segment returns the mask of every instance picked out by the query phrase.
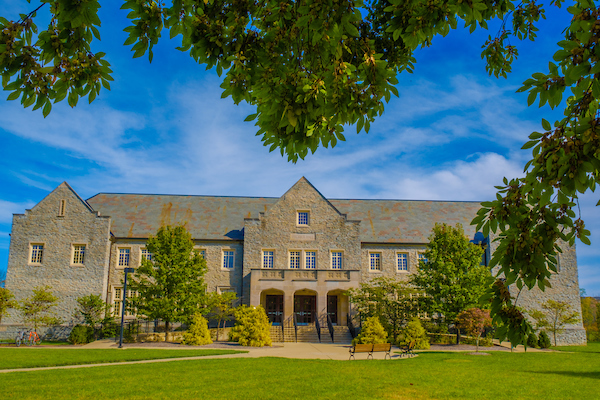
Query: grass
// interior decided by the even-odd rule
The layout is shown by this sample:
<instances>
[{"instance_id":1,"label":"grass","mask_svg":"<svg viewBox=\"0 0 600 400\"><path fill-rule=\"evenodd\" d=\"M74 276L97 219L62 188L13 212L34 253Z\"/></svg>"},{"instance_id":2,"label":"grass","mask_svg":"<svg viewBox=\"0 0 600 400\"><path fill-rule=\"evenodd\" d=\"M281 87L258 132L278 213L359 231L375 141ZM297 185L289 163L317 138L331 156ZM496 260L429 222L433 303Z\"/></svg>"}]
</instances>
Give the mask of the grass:
<instances>
[{"instance_id":1,"label":"grass","mask_svg":"<svg viewBox=\"0 0 600 400\"><path fill-rule=\"evenodd\" d=\"M402 360L375 360L343 361L264 358L256 359L215 359L77 369L1 374L0 399L45 399L50 398L73 399L184 399L283 399L287 398L318 399L495 399L597 399L600 368L597 354L581 352L520 353L494 352L489 356L474 356L463 353L422 352L418 357Z\"/></svg>"},{"instance_id":2,"label":"grass","mask_svg":"<svg viewBox=\"0 0 600 400\"><path fill-rule=\"evenodd\" d=\"M7 369L41 367L101 363L107 363L127 361L148 360L152 359L203 356L237 353L239 351L214 349L182 350L148 349L63 349L59 348L49 349L31 347L29 348L0 348L0 369Z\"/></svg>"},{"instance_id":3,"label":"grass","mask_svg":"<svg viewBox=\"0 0 600 400\"><path fill-rule=\"evenodd\" d=\"M600 353L600 342L588 342L587 346L563 346L551 347L551 349L556 350L570 352L596 353Z\"/></svg>"}]
</instances>

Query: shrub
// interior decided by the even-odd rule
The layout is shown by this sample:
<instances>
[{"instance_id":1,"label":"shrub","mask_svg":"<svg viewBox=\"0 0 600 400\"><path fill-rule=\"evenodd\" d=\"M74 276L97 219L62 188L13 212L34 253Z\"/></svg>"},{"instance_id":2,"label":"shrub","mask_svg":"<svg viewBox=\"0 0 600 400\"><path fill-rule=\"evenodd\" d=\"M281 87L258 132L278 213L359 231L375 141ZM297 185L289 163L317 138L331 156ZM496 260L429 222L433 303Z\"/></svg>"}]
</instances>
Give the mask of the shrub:
<instances>
[{"instance_id":1,"label":"shrub","mask_svg":"<svg viewBox=\"0 0 600 400\"><path fill-rule=\"evenodd\" d=\"M254 307L250 307L243 305L236 308L234 312L236 321L235 325L230 332L230 339L238 342L242 345L247 346L259 347L266 346L271 346L270 327L271 325L265 312L261 306Z\"/></svg>"},{"instance_id":2,"label":"shrub","mask_svg":"<svg viewBox=\"0 0 600 400\"><path fill-rule=\"evenodd\" d=\"M76 324L72 330L67 340L72 344L76 345L77 344L84 344L92 342L94 339L94 331L92 327Z\"/></svg>"},{"instance_id":3,"label":"shrub","mask_svg":"<svg viewBox=\"0 0 600 400\"><path fill-rule=\"evenodd\" d=\"M388 337L387 333L377 317L368 317L362 327L360 334L354 339L353 338L352 344L369 344L388 343L387 337Z\"/></svg>"},{"instance_id":4,"label":"shrub","mask_svg":"<svg viewBox=\"0 0 600 400\"><path fill-rule=\"evenodd\" d=\"M535 333L531 332L527 339L527 346L533 348L537 348L538 346L538 339Z\"/></svg>"},{"instance_id":5,"label":"shrub","mask_svg":"<svg viewBox=\"0 0 600 400\"><path fill-rule=\"evenodd\" d=\"M545 349L545 348L549 348L551 345L550 339L549 338L546 332L542 330L539 335L539 338L538 343L539 347Z\"/></svg>"},{"instance_id":6,"label":"shrub","mask_svg":"<svg viewBox=\"0 0 600 400\"><path fill-rule=\"evenodd\" d=\"M402 329L401 333L403 340L399 341L398 345L405 345L412 341L416 341L415 349L429 349L430 345L426 330L422 326L420 321L418 318L414 318Z\"/></svg>"},{"instance_id":7,"label":"shrub","mask_svg":"<svg viewBox=\"0 0 600 400\"><path fill-rule=\"evenodd\" d=\"M117 336L119 334L120 324L116 323L112 318L106 318L102 323L102 325L100 331L100 337L103 338L113 338Z\"/></svg>"},{"instance_id":8,"label":"shrub","mask_svg":"<svg viewBox=\"0 0 600 400\"><path fill-rule=\"evenodd\" d=\"M189 327L187 331L183 335L182 344L199 346L213 343L210 337L210 332L208 328L208 322L203 316L199 314L195 314Z\"/></svg>"}]
</instances>

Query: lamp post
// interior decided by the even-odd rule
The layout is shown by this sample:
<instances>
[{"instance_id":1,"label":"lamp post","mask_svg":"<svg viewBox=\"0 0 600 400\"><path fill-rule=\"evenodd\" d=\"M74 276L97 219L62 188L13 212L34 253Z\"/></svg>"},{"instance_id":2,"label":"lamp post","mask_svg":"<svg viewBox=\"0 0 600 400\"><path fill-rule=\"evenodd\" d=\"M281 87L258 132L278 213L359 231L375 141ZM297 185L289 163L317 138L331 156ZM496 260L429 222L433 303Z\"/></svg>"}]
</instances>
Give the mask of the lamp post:
<instances>
[{"instance_id":1,"label":"lamp post","mask_svg":"<svg viewBox=\"0 0 600 400\"><path fill-rule=\"evenodd\" d=\"M128 273L134 273L135 269L133 268L126 268L124 269L125 275L124 280L123 297L123 301L121 315L121 326L120 333L119 348L122 348L123 338L124 322L124 318L126 306L127 294L127 279Z\"/></svg>"}]
</instances>

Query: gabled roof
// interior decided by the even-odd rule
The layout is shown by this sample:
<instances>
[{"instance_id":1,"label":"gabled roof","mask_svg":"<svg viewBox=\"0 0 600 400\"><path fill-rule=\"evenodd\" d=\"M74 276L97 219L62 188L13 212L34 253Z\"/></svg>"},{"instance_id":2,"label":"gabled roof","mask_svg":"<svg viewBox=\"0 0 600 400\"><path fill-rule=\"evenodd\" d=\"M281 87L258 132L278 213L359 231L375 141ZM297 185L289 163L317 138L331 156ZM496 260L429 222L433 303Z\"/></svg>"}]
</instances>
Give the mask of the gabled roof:
<instances>
[{"instance_id":1,"label":"gabled roof","mask_svg":"<svg viewBox=\"0 0 600 400\"><path fill-rule=\"evenodd\" d=\"M155 234L161 225L185 223L187 228L195 239L204 240L243 240L244 218L257 218L259 213L267 211L270 206L277 202L278 198L158 195L142 194L119 194L101 193L86 200L94 209L103 215L112 217L112 233L117 237L146 238L151 234ZM462 224L467 235L472 239L475 233L474 227L468 226L481 205L477 202L430 201L332 199L328 201L340 212L347 214L348 220L360 220L360 237L362 242L383 243L426 243L435 223Z\"/></svg>"}]
</instances>

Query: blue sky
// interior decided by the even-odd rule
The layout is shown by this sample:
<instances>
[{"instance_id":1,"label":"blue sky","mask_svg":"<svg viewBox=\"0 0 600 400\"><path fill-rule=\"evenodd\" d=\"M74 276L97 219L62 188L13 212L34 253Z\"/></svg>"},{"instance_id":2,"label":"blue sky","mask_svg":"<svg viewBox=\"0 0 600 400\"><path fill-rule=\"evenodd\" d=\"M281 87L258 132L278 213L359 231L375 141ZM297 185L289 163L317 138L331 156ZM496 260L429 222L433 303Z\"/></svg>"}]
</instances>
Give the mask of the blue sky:
<instances>
[{"instance_id":1,"label":"blue sky","mask_svg":"<svg viewBox=\"0 0 600 400\"><path fill-rule=\"evenodd\" d=\"M115 73L111 91L104 90L90 106L83 98L73 110L66 103L54 105L52 113L44 120L40 112L23 109L18 102L6 102L7 92L0 99L0 258L0 277L6 270L12 215L31 207L63 181L67 181L84 199L101 192L265 196L281 196L300 176L305 176L328 198L426 199L433 200L484 200L492 198L503 177L519 176L530 152L519 149L532 131L541 129L541 117L554 121L561 116L560 111L526 106L526 94L514 93L533 72L545 72L569 17L564 11L547 6L548 19L539 24L541 35L534 43L512 40L519 48L520 55L508 79L496 79L487 75L480 54L487 35L496 35L497 25L470 35L464 28L451 32L447 37L434 39L432 47L418 51L415 74L401 74L399 86L400 97L391 99L384 115L372 125L370 133L357 135L354 127L348 127L345 134L347 140L330 149L322 149L295 164L262 146L253 123L243 121L254 109L246 104L237 106L229 99L222 99L217 74L196 63L187 55L176 50L177 39L168 40L168 36L156 47L152 65L144 58L132 59L130 50L124 47L127 11L119 10L119 1L101 1L102 41L95 43L94 51L105 51ZM581 198L581 213L592 233L592 247L577 243L580 284L591 295L600 296L600 273L599 264L600 219L595 205L598 196L591 194ZM0 15L11 19L38 6L22 0L0 3Z\"/></svg>"}]
</instances>

